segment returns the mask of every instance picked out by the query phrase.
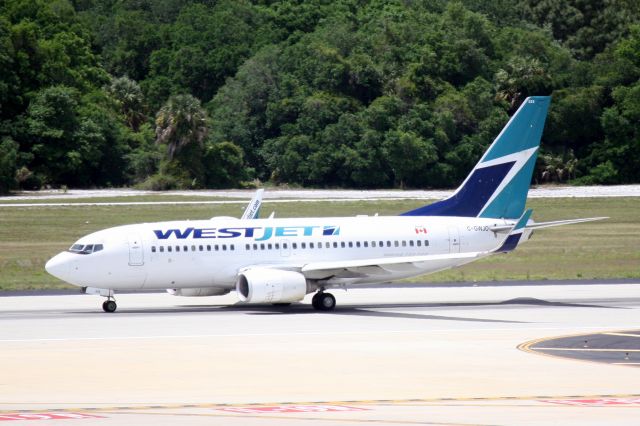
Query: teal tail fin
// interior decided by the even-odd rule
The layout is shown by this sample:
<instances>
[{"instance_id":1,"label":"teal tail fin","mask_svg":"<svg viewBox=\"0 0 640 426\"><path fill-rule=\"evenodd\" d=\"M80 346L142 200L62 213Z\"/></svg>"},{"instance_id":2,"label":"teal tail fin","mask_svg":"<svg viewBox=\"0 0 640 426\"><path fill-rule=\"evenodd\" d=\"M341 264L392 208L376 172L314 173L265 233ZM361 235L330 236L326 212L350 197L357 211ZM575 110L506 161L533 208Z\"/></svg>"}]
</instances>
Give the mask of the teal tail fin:
<instances>
[{"instance_id":1,"label":"teal tail fin","mask_svg":"<svg viewBox=\"0 0 640 426\"><path fill-rule=\"evenodd\" d=\"M518 219L523 213L544 126L551 98L546 95L527 98L506 125L462 184L450 198L401 214L411 216L450 216Z\"/></svg>"}]
</instances>

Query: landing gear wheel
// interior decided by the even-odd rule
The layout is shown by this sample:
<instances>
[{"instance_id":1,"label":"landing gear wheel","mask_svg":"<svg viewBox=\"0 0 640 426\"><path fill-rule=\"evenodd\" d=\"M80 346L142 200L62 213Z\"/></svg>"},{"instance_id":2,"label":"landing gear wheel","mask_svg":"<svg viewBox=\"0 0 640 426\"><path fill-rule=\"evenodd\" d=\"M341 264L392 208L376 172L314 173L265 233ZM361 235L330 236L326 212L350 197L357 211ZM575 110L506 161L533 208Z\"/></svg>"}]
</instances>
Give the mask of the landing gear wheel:
<instances>
[{"instance_id":1,"label":"landing gear wheel","mask_svg":"<svg viewBox=\"0 0 640 426\"><path fill-rule=\"evenodd\" d=\"M322 293L318 293L313 297L312 302L313 307L317 310L326 311L331 311L335 309L336 303L336 299L332 294L328 293L320 292Z\"/></svg>"},{"instance_id":2,"label":"landing gear wheel","mask_svg":"<svg viewBox=\"0 0 640 426\"><path fill-rule=\"evenodd\" d=\"M117 305L115 301L113 300L108 300L103 302L102 307L105 312L112 313L116 311L117 307Z\"/></svg>"},{"instance_id":3,"label":"landing gear wheel","mask_svg":"<svg viewBox=\"0 0 640 426\"><path fill-rule=\"evenodd\" d=\"M312 298L312 305L314 309L318 310L320 309L318 301L319 297L321 293L319 292L315 294L314 295Z\"/></svg>"}]
</instances>

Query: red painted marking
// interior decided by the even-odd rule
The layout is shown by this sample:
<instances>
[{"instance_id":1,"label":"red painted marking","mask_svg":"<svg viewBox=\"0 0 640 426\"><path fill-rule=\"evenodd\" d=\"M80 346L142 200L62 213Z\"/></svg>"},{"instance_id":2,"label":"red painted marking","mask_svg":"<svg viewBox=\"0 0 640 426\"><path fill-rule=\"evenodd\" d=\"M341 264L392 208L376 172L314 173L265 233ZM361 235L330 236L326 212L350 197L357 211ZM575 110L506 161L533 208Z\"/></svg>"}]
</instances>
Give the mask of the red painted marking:
<instances>
[{"instance_id":1,"label":"red painted marking","mask_svg":"<svg viewBox=\"0 0 640 426\"><path fill-rule=\"evenodd\" d=\"M415 229L415 233L418 234L422 234L420 233L427 234L427 229L423 226L416 226Z\"/></svg>"},{"instance_id":2,"label":"red painted marking","mask_svg":"<svg viewBox=\"0 0 640 426\"><path fill-rule=\"evenodd\" d=\"M78 419L82 419L105 418L101 416L89 414L79 413L17 413L15 414L0 414L0 421L9 421L28 420L32 421L37 420L61 420Z\"/></svg>"},{"instance_id":3,"label":"red painted marking","mask_svg":"<svg viewBox=\"0 0 640 426\"><path fill-rule=\"evenodd\" d=\"M231 407L217 409L222 411L245 414L277 413L306 413L329 412L360 411L368 411L368 409L345 406L331 405L285 405L281 406L246 407Z\"/></svg>"},{"instance_id":4,"label":"red painted marking","mask_svg":"<svg viewBox=\"0 0 640 426\"><path fill-rule=\"evenodd\" d=\"M640 398L595 398L591 399L563 399L541 400L543 402L555 404L579 406L640 406Z\"/></svg>"}]
</instances>

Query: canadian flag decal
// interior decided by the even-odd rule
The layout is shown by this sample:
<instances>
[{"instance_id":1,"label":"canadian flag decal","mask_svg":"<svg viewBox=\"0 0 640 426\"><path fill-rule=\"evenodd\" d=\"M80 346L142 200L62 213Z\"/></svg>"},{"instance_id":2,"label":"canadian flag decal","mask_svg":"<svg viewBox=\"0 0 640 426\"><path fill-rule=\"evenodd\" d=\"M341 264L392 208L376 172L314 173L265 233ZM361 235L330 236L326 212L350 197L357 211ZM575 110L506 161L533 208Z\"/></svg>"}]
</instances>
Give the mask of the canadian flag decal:
<instances>
[{"instance_id":1,"label":"canadian flag decal","mask_svg":"<svg viewBox=\"0 0 640 426\"><path fill-rule=\"evenodd\" d=\"M418 234L427 234L427 229L423 226L416 226L415 229L415 233Z\"/></svg>"}]
</instances>

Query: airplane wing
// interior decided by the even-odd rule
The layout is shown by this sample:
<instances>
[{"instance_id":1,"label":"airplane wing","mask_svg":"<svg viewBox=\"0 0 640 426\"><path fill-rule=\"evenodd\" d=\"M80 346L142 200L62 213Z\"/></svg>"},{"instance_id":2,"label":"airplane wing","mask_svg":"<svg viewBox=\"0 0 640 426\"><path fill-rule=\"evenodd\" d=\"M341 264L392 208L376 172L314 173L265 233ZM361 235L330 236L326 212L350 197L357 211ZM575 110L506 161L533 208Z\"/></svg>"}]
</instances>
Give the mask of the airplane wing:
<instances>
[{"instance_id":1,"label":"airplane wing","mask_svg":"<svg viewBox=\"0 0 640 426\"><path fill-rule=\"evenodd\" d=\"M258 189L250 202L247 206L241 218L242 219L255 219L259 218L260 210L264 189Z\"/></svg>"},{"instance_id":2,"label":"airplane wing","mask_svg":"<svg viewBox=\"0 0 640 426\"><path fill-rule=\"evenodd\" d=\"M307 279L353 278L363 278L363 277L384 279L385 275L420 270L436 270L450 267L452 260L462 261L458 265L463 263L470 262L481 256L488 254L490 252L471 252L469 253L459 253L435 255L367 259L321 262L310 263L303 266L300 271Z\"/></svg>"},{"instance_id":3,"label":"airplane wing","mask_svg":"<svg viewBox=\"0 0 640 426\"><path fill-rule=\"evenodd\" d=\"M565 225L595 221L600 220L608 219L610 217L595 217L593 218L582 218L578 219L562 220L546 222L536 222L528 224L525 227L526 230L532 230ZM500 233L505 232L511 232L512 226L506 225L501 226L490 227L491 231Z\"/></svg>"}]
</instances>

